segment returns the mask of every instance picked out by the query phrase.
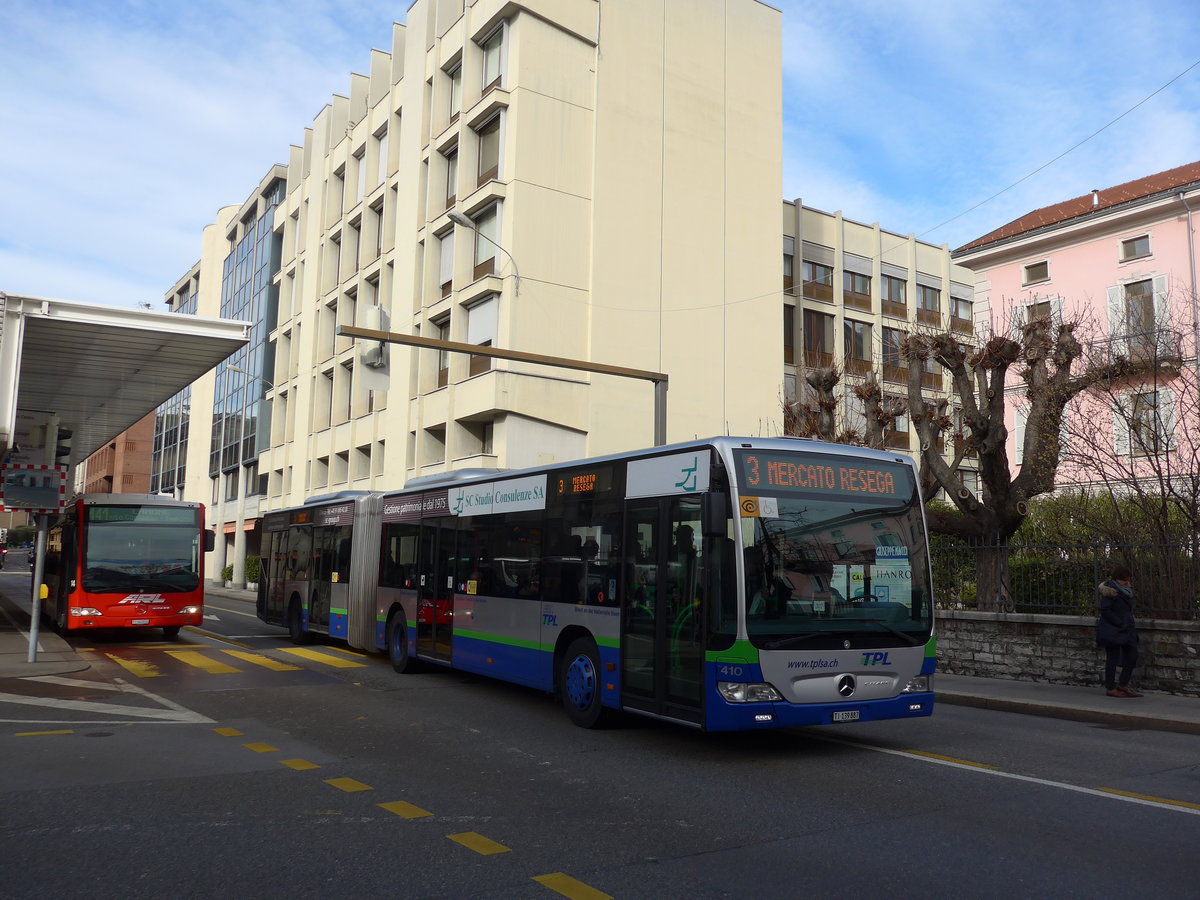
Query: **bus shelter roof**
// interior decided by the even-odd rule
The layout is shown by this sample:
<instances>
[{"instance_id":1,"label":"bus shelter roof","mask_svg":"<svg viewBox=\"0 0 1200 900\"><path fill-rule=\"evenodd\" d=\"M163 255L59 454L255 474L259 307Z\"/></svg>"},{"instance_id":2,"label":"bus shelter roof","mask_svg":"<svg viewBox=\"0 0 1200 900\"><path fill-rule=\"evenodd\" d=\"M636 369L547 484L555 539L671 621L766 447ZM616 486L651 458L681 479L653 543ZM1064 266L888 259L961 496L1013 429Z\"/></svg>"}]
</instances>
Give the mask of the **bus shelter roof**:
<instances>
[{"instance_id":1,"label":"bus shelter roof","mask_svg":"<svg viewBox=\"0 0 1200 900\"><path fill-rule=\"evenodd\" d=\"M248 342L250 323L246 322L0 293L0 461L9 456L20 439L19 421L43 423L48 415L57 416L59 427L72 432L70 456L56 462L77 464Z\"/></svg>"}]
</instances>

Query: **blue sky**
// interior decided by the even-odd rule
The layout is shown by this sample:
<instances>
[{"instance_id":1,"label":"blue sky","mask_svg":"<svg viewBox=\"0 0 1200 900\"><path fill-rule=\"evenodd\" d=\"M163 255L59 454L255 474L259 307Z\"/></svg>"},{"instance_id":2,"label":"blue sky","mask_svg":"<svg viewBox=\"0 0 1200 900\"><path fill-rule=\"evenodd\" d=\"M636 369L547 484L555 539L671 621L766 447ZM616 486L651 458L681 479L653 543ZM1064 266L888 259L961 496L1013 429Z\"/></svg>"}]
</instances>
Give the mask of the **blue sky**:
<instances>
[{"instance_id":1,"label":"blue sky","mask_svg":"<svg viewBox=\"0 0 1200 900\"><path fill-rule=\"evenodd\" d=\"M1149 96L1200 59L1200 6L1192 0L1049 0L775 0L783 15L783 197L955 247L1039 206L1200 159L1200 66L1191 71L1070 154L1029 178L1030 174ZM0 290L124 306L155 304L198 257L200 232L221 206L242 201L272 163L282 162L331 93L346 93L350 71L365 71L371 47L390 48L391 22L403 19L408 4L373 0L109 0L101 2L7 0L0 42Z\"/></svg>"}]
</instances>

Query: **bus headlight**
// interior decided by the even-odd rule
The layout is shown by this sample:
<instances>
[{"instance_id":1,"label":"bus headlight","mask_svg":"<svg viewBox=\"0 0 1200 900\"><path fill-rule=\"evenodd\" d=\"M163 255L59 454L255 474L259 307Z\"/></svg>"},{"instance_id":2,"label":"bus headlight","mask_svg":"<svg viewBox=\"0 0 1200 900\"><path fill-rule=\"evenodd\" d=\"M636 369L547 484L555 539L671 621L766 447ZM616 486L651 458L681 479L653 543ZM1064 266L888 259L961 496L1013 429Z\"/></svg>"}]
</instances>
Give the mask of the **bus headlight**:
<instances>
[{"instance_id":1,"label":"bus headlight","mask_svg":"<svg viewBox=\"0 0 1200 900\"><path fill-rule=\"evenodd\" d=\"M919 675L910 679L901 693L908 693L929 692L933 690L933 675Z\"/></svg>"},{"instance_id":2,"label":"bus headlight","mask_svg":"<svg viewBox=\"0 0 1200 900\"><path fill-rule=\"evenodd\" d=\"M718 682L717 687L724 699L732 703L777 701L782 700L781 695L772 685L765 683Z\"/></svg>"},{"instance_id":3,"label":"bus headlight","mask_svg":"<svg viewBox=\"0 0 1200 900\"><path fill-rule=\"evenodd\" d=\"M198 615L201 611L201 607L197 606L187 606L182 608L178 612L179 615Z\"/></svg>"},{"instance_id":4,"label":"bus headlight","mask_svg":"<svg viewBox=\"0 0 1200 900\"><path fill-rule=\"evenodd\" d=\"M74 607L70 609L70 615L76 617L99 617L101 614L98 609L85 607Z\"/></svg>"}]
</instances>

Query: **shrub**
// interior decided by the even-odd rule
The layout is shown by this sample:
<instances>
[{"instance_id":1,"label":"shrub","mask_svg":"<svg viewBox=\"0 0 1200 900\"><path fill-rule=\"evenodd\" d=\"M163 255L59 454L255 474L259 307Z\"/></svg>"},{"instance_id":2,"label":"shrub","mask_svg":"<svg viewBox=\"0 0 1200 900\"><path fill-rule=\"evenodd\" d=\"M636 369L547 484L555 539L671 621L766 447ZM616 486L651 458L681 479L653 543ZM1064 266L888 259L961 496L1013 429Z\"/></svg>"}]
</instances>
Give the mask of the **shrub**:
<instances>
[{"instance_id":1,"label":"shrub","mask_svg":"<svg viewBox=\"0 0 1200 900\"><path fill-rule=\"evenodd\" d=\"M233 575L233 569L232 565L226 565L221 571L221 582L228 582L232 581Z\"/></svg>"},{"instance_id":2,"label":"shrub","mask_svg":"<svg viewBox=\"0 0 1200 900\"><path fill-rule=\"evenodd\" d=\"M244 570L245 578L248 583L259 583L261 574L261 559L257 556L248 556L245 561Z\"/></svg>"}]
</instances>

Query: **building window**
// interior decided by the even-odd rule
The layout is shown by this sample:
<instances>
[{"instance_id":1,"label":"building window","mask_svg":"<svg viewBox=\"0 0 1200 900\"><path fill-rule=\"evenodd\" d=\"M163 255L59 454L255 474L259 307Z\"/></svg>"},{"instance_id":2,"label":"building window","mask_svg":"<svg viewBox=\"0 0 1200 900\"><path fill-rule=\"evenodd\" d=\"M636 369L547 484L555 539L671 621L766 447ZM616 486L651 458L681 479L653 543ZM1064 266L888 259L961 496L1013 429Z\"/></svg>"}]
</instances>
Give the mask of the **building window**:
<instances>
[{"instance_id":1,"label":"building window","mask_svg":"<svg viewBox=\"0 0 1200 900\"><path fill-rule=\"evenodd\" d=\"M795 238L784 236L783 259L784 291L791 293L794 285L794 258Z\"/></svg>"},{"instance_id":2,"label":"building window","mask_svg":"<svg viewBox=\"0 0 1200 900\"><path fill-rule=\"evenodd\" d=\"M499 171L502 117L497 115L481 126L477 132L479 144L479 152L477 182L480 185L497 177Z\"/></svg>"},{"instance_id":3,"label":"building window","mask_svg":"<svg viewBox=\"0 0 1200 900\"><path fill-rule=\"evenodd\" d=\"M443 387L448 384L449 366L449 351L440 347L437 351L437 387ZM438 340L445 341L450 341L450 317L446 316L433 323L435 333L434 337Z\"/></svg>"},{"instance_id":4,"label":"building window","mask_svg":"<svg viewBox=\"0 0 1200 900\"><path fill-rule=\"evenodd\" d=\"M454 123L460 114L462 105L462 73L461 64L457 64L446 73L449 80L450 96L449 123Z\"/></svg>"},{"instance_id":5,"label":"building window","mask_svg":"<svg viewBox=\"0 0 1200 900\"><path fill-rule=\"evenodd\" d=\"M454 259L454 236L455 232L452 228L439 237L439 282L442 297L450 296L453 285Z\"/></svg>"},{"instance_id":6,"label":"building window","mask_svg":"<svg viewBox=\"0 0 1200 900\"><path fill-rule=\"evenodd\" d=\"M447 209L453 206L456 200L456 192L458 161L458 146L452 148L445 153L446 170L445 193L445 205Z\"/></svg>"},{"instance_id":7,"label":"building window","mask_svg":"<svg viewBox=\"0 0 1200 900\"><path fill-rule=\"evenodd\" d=\"M906 378L906 369L901 353L901 345L904 333L898 329L883 327L882 332L882 359L884 379L896 382L904 382Z\"/></svg>"},{"instance_id":8,"label":"building window","mask_svg":"<svg viewBox=\"0 0 1200 900\"><path fill-rule=\"evenodd\" d=\"M1168 326L1168 276L1163 275L1126 283L1108 288L1108 313L1114 354L1144 357L1155 352L1163 357L1172 351L1171 330Z\"/></svg>"},{"instance_id":9,"label":"building window","mask_svg":"<svg viewBox=\"0 0 1200 900\"><path fill-rule=\"evenodd\" d=\"M494 294L467 308L467 343L488 347L494 346L497 333L499 298ZM474 375L489 371L492 366L492 357L472 354L469 365L469 374Z\"/></svg>"},{"instance_id":10,"label":"building window","mask_svg":"<svg viewBox=\"0 0 1200 900\"><path fill-rule=\"evenodd\" d=\"M849 271L843 271L843 301L845 305L859 309L870 310L871 306L871 276Z\"/></svg>"},{"instance_id":11,"label":"building window","mask_svg":"<svg viewBox=\"0 0 1200 900\"><path fill-rule=\"evenodd\" d=\"M1120 243L1120 261L1124 262L1149 256L1151 252L1149 235L1145 234L1133 238L1123 239Z\"/></svg>"},{"instance_id":12,"label":"building window","mask_svg":"<svg viewBox=\"0 0 1200 900\"><path fill-rule=\"evenodd\" d=\"M503 77L504 61L504 38L505 28L503 24L480 43L483 56L483 76L482 93L486 93L493 88L501 85Z\"/></svg>"},{"instance_id":13,"label":"building window","mask_svg":"<svg viewBox=\"0 0 1200 900\"><path fill-rule=\"evenodd\" d=\"M831 266L805 260L802 265L803 284L803 294L806 298L828 302L833 302L833 270Z\"/></svg>"},{"instance_id":14,"label":"building window","mask_svg":"<svg viewBox=\"0 0 1200 900\"><path fill-rule=\"evenodd\" d=\"M846 319L844 323L844 353L845 367L847 372L858 374L864 374L870 371L871 365L871 324L854 320Z\"/></svg>"},{"instance_id":15,"label":"building window","mask_svg":"<svg viewBox=\"0 0 1200 900\"><path fill-rule=\"evenodd\" d=\"M919 322L936 325L941 325L940 316L941 306L939 289L918 283L917 289L918 293L918 301L917 318Z\"/></svg>"},{"instance_id":16,"label":"building window","mask_svg":"<svg viewBox=\"0 0 1200 900\"><path fill-rule=\"evenodd\" d=\"M973 299L965 297L956 296L952 294L950 298L951 312L951 328L956 331L973 332Z\"/></svg>"},{"instance_id":17,"label":"building window","mask_svg":"<svg viewBox=\"0 0 1200 900\"><path fill-rule=\"evenodd\" d=\"M903 278L883 274L881 282L882 311L886 314L897 317L903 318L907 317L906 298L907 283Z\"/></svg>"},{"instance_id":18,"label":"building window","mask_svg":"<svg viewBox=\"0 0 1200 900\"><path fill-rule=\"evenodd\" d=\"M805 309L803 315L805 365L811 367L827 367L833 364L835 316Z\"/></svg>"},{"instance_id":19,"label":"building window","mask_svg":"<svg viewBox=\"0 0 1200 900\"><path fill-rule=\"evenodd\" d=\"M496 270L495 265L496 249L498 245L500 224L498 203L479 213L475 219L474 270L473 276L476 280L485 275L493 274Z\"/></svg>"},{"instance_id":20,"label":"building window","mask_svg":"<svg viewBox=\"0 0 1200 900\"><path fill-rule=\"evenodd\" d=\"M1022 282L1023 286L1049 280L1049 276L1048 261L1043 260L1038 262L1032 263L1024 266Z\"/></svg>"},{"instance_id":21,"label":"building window","mask_svg":"<svg viewBox=\"0 0 1200 900\"><path fill-rule=\"evenodd\" d=\"M379 133L375 137L376 170L375 175L375 185L379 185L383 183L386 177L388 170L388 131L385 129Z\"/></svg>"},{"instance_id":22,"label":"building window","mask_svg":"<svg viewBox=\"0 0 1200 900\"><path fill-rule=\"evenodd\" d=\"M1172 447L1174 427L1174 395L1172 391L1165 390L1131 392L1118 400L1114 413L1115 450L1121 455L1144 456L1152 455Z\"/></svg>"},{"instance_id":23,"label":"building window","mask_svg":"<svg viewBox=\"0 0 1200 900\"><path fill-rule=\"evenodd\" d=\"M795 361L794 348L794 327L795 307L791 305L785 304L783 311L784 363L791 366Z\"/></svg>"}]
</instances>

